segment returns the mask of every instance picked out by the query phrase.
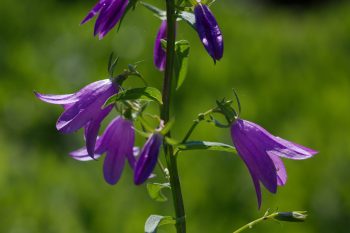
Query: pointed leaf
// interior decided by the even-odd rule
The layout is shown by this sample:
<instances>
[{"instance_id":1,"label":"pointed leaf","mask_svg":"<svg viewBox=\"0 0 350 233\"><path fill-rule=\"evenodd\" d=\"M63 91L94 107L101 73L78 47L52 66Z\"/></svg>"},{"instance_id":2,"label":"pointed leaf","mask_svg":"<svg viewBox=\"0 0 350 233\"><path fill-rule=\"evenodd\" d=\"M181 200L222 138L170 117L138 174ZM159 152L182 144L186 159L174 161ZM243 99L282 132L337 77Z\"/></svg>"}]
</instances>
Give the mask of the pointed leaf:
<instances>
[{"instance_id":1,"label":"pointed leaf","mask_svg":"<svg viewBox=\"0 0 350 233\"><path fill-rule=\"evenodd\" d=\"M196 30L196 29L195 22L196 24L195 16L194 14L189 12L183 11L182 10L179 14L179 17L188 23L192 28Z\"/></svg>"},{"instance_id":2,"label":"pointed leaf","mask_svg":"<svg viewBox=\"0 0 350 233\"><path fill-rule=\"evenodd\" d=\"M125 100L140 100L155 101L159 103L160 104L162 104L162 97L161 93L158 89L151 87L146 87L142 88L136 88L122 91L112 96L105 102L104 107L105 107L118 101Z\"/></svg>"},{"instance_id":3,"label":"pointed leaf","mask_svg":"<svg viewBox=\"0 0 350 233\"><path fill-rule=\"evenodd\" d=\"M218 151L222 151L227 152L236 153L236 149L232 146L227 144L217 142L199 141L188 141L188 142L181 144L177 146L177 149L181 151L188 150L203 150Z\"/></svg>"},{"instance_id":4,"label":"pointed leaf","mask_svg":"<svg viewBox=\"0 0 350 233\"><path fill-rule=\"evenodd\" d=\"M144 2L140 2L143 6L149 10L154 13L154 15L162 20L166 20L166 11L164 11L148 3Z\"/></svg>"},{"instance_id":5,"label":"pointed leaf","mask_svg":"<svg viewBox=\"0 0 350 233\"><path fill-rule=\"evenodd\" d=\"M177 84L176 89L178 89L183 83L186 77L187 72L188 62L190 47L189 42L185 40L180 40L182 41L177 41L175 45L175 54L176 52L174 68L175 73L175 77L177 81Z\"/></svg>"},{"instance_id":6,"label":"pointed leaf","mask_svg":"<svg viewBox=\"0 0 350 233\"><path fill-rule=\"evenodd\" d=\"M163 194L162 190L166 188L171 189L170 183L162 183L164 184L158 183L148 183L147 186L147 188L149 195L153 200L161 202L164 202L168 200L166 196Z\"/></svg>"},{"instance_id":7,"label":"pointed leaf","mask_svg":"<svg viewBox=\"0 0 350 233\"><path fill-rule=\"evenodd\" d=\"M173 226L176 222L174 218L170 216L169 216L152 215L146 220L145 227L145 233L155 233L157 232L157 228L160 226L168 224L173 224Z\"/></svg>"}]
</instances>

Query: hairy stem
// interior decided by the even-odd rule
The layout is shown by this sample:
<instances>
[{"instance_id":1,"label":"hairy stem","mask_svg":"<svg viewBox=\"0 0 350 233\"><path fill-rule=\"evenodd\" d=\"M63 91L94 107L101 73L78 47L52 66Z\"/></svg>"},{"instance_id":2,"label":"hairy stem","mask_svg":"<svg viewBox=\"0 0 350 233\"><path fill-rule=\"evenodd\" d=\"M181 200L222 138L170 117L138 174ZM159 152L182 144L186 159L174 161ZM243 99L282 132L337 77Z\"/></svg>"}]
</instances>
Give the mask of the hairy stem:
<instances>
[{"instance_id":1,"label":"hairy stem","mask_svg":"<svg viewBox=\"0 0 350 233\"><path fill-rule=\"evenodd\" d=\"M167 31L166 66L164 75L163 92L162 90L163 105L161 111L161 117L165 124L169 121L172 89L171 86L172 82L174 62L175 52L175 33L176 28L175 7L175 0L166 0L167 22ZM186 233L186 228L185 213L182 195L180 182L178 174L177 163L174 153L173 147L164 140L164 151L166 159L170 177L170 181L176 218L176 227L177 233ZM171 135L170 130L167 135L169 138Z\"/></svg>"}]
</instances>

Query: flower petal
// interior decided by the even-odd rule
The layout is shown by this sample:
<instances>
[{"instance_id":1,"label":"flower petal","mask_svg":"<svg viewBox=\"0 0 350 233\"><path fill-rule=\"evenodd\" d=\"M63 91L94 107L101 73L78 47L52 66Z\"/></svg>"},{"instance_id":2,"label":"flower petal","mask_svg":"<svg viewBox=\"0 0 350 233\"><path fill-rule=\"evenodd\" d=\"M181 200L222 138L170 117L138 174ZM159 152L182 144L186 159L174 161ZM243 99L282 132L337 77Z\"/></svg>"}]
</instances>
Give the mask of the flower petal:
<instances>
[{"instance_id":1,"label":"flower petal","mask_svg":"<svg viewBox=\"0 0 350 233\"><path fill-rule=\"evenodd\" d=\"M103 170L104 177L107 183L111 184L112 185L116 184L120 178L121 175L125 164L125 157L122 153L122 149L120 148L112 148L114 149L108 151L106 157L104 161Z\"/></svg>"},{"instance_id":2,"label":"flower petal","mask_svg":"<svg viewBox=\"0 0 350 233\"><path fill-rule=\"evenodd\" d=\"M231 132L232 134L233 142L239 154L248 166L250 170L252 170L257 177L271 193L276 193L277 189L277 185L276 170L272 160L260 145L256 143L255 139L251 137L251 136L245 127L244 122L239 122L238 119L232 128Z\"/></svg>"},{"instance_id":3,"label":"flower petal","mask_svg":"<svg viewBox=\"0 0 350 233\"><path fill-rule=\"evenodd\" d=\"M42 94L35 91L34 90L34 95L35 93L36 97L45 102L53 104L70 104L80 100L75 97L75 94L54 95L50 94Z\"/></svg>"},{"instance_id":4,"label":"flower petal","mask_svg":"<svg viewBox=\"0 0 350 233\"><path fill-rule=\"evenodd\" d=\"M85 125L85 133L86 147L89 154L92 158L94 155L94 153L96 141L100 127L100 125L103 120L110 112L113 108L113 106L108 106L108 107L102 110L99 114L96 119L91 120L88 124Z\"/></svg>"},{"instance_id":5,"label":"flower petal","mask_svg":"<svg viewBox=\"0 0 350 233\"><path fill-rule=\"evenodd\" d=\"M276 169L277 173L277 185L282 186L284 186L286 184L287 178L287 173L283 162L278 156L268 152L269 155L271 159L272 159Z\"/></svg>"},{"instance_id":6,"label":"flower petal","mask_svg":"<svg viewBox=\"0 0 350 233\"><path fill-rule=\"evenodd\" d=\"M149 137L142 150L141 153L140 157L136 164L134 176L134 182L136 185L140 185L148 179L157 163L160 147L162 143L162 135L155 133Z\"/></svg>"},{"instance_id":7,"label":"flower petal","mask_svg":"<svg viewBox=\"0 0 350 233\"><path fill-rule=\"evenodd\" d=\"M90 20L100 11L103 6L104 5L109 4L110 0L100 0L90 11L86 17L82 20L81 24L83 24Z\"/></svg>"},{"instance_id":8,"label":"flower petal","mask_svg":"<svg viewBox=\"0 0 350 233\"><path fill-rule=\"evenodd\" d=\"M84 148L81 148L77 150L70 152L69 155L76 160L83 161L90 161L96 159L97 159L102 155L98 154L95 154L92 159L91 155L90 157L86 149L86 147L82 147Z\"/></svg>"},{"instance_id":9,"label":"flower petal","mask_svg":"<svg viewBox=\"0 0 350 233\"><path fill-rule=\"evenodd\" d=\"M154 48L154 63L158 70L163 71L164 71L166 62L166 53L162 47L161 41L162 39L166 39L167 35L167 21L162 21L162 22L156 37Z\"/></svg>"}]
</instances>

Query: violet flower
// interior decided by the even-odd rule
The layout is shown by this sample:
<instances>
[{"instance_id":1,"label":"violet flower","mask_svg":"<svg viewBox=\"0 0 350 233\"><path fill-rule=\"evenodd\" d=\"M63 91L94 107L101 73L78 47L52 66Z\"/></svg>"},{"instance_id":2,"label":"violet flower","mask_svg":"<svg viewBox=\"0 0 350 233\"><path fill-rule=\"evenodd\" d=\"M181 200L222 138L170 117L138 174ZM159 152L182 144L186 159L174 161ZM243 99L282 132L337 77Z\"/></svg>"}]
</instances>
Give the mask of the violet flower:
<instances>
[{"instance_id":1,"label":"violet flower","mask_svg":"<svg viewBox=\"0 0 350 233\"><path fill-rule=\"evenodd\" d=\"M148 139L141 151L140 157L137 162L136 164L134 176L134 184L139 185L145 182L151 175L153 170L157 163L159 151L161 146L163 137L162 135L158 133L153 133Z\"/></svg>"},{"instance_id":2,"label":"violet flower","mask_svg":"<svg viewBox=\"0 0 350 233\"><path fill-rule=\"evenodd\" d=\"M116 184L120 178L125 164L125 160L127 159L131 167L134 169L136 161L134 154L135 149L134 147L135 135L132 122L122 117L117 117L111 121L102 135L98 139L96 143L95 152L94 158L99 158L102 154L106 152L106 156L104 160L103 170L104 178L106 182L112 185ZM88 161L93 159L88 155L86 148L84 148L71 152L70 154L74 159L82 161Z\"/></svg>"},{"instance_id":3,"label":"violet flower","mask_svg":"<svg viewBox=\"0 0 350 233\"><path fill-rule=\"evenodd\" d=\"M94 156L94 151L96 140L100 126L100 124L113 108L112 105L102 110L102 106L109 97L117 93L117 89L111 80L106 79L104 80L97 81L86 86L76 93L61 95L46 95L35 92L35 95L41 100L48 103L63 105L64 111L58 119L56 126L57 130L63 133L71 133L85 126L85 137L87 150L90 156Z\"/></svg>"},{"instance_id":4,"label":"violet flower","mask_svg":"<svg viewBox=\"0 0 350 233\"><path fill-rule=\"evenodd\" d=\"M223 55L223 39L222 34L215 18L210 10L207 5L199 3L194 8L195 19L196 21L195 25L198 34L205 48L209 54L214 60L214 62L221 59Z\"/></svg>"},{"instance_id":5,"label":"violet flower","mask_svg":"<svg viewBox=\"0 0 350 233\"><path fill-rule=\"evenodd\" d=\"M244 120L238 119L231 125L231 133L233 142L239 155L245 163L251 175L255 188L257 196L259 209L261 205L261 196L260 181L271 193L276 193L277 189L277 186L281 186L285 185L287 178L286 170L280 157L298 160L309 158L319 152L272 135L260 126L254 123Z\"/></svg>"},{"instance_id":6,"label":"violet flower","mask_svg":"<svg viewBox=\"0 0 350 233\"><path fill-rule=\"evenodd\" d=\"M161 41L162 39L166 39L167 35L167 22L166 20L162 21L162 22L156 37L154 48L154 63L158 70L163 71L164 71L166 63L166 53L162 47Z\"/></svg>"},{"instance_id":7,"label":"violet flower","mask_svg":"<svg viewBox=\"0 0 350 233\"><path fill-rule=\"evenodd\" d=\"M129 0L100 0L91 10L81 23L83 24L92 19L95 15L99 13L99 14L95 23L94 32L94 36L98 35L101 40L118 22L122 17L129 3Z\"/></svg>"}]
</instances>

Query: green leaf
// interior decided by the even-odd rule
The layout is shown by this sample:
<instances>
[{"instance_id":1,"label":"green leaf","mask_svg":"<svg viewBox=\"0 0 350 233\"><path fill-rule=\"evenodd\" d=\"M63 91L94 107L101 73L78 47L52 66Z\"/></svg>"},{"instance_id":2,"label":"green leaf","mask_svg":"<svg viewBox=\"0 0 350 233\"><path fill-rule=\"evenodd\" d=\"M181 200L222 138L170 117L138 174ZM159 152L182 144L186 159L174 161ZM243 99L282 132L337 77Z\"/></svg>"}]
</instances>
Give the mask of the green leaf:
<instances>
[{"instance_id":1,"label":"green leaf","mask_svg":"<svg viewBox=\"0 0 350 233\"><path fill-rule=\"evenodd\" d=\"M218 151L222 151L227 152L236 153L236 149L233 146L222 143L217 142L199 141L188 141L188 142L181 144L177 146L177 149L181 151L188 150L203 150Z\"/></svg>"},{"instance_id":2,"label":"green leaf","mask_svg":"<svg viewBox=\"0 0 350 233\"><path fill-rule=\"evenodd\" d=\"M149 194L152 199L160 202L164 202L167 201L167 197L163 194L162 190L166 188L171 189L170 183L162 183L164 184L158 183L148 183L147 185L147 189Z\"/></svg>"},{"instance_id":3,"label":"green leaf","mask_svg":"<svg viewBox=\"0 0 350 233\"><path fill-rule=\"evenodd\" d=\"M182 41L177 41L175 44L175 54L176 52L174 68L175 76L175 77L177 81L176 89L178 89L183 83L186 77L187 72L188 62L190 47L189 42L185 40L180 40Z\"/></svg>"},{"instance_id":4,"label":"green leaf","mask_svg":"<svg viewBox=\"0 0 350 233\"><path fill-rule=\"evenodd\" d=\"M184 11L181 11L178 15L178 16L189 24L192 28L196 30L196 29L195 22L196 24L195 15L193 13Z\"/></svg>"},{"instance_id":5,"label":"green leaf","mask_svg":"<svg viewBox=\"0 0 350 233\"><path fill-rule=\"evenodd\" d=\"M136 88L122 91L112 96L105 102L104 107L105 107L118 101L124 100L140 100L155 101L159 103L160 104L162 104L162 97L161 93L158 89L151 87L146 87L142 88Z\"/></svg>"},{"instance_id":6,"label":"green leaf","mask_svg":"<svg viewBox=\"0 0 350 233\"><path fill-rule=\"evenodd\" d=\"M154 13L154 15L162 20L166 20L166 11L164 11L148 3L144 2L141 1L140 3L146 8L152 12Z\"/></svg>"},{"instance_id":7,"label":"green leaf","mask_svg":"<svg viewBox=\"0 0 350 233\"><path fill-rule=\"evenodd\" d=\"M156 233L158 227L163 225L172 224L174 225L176 222L174 218L170 216L169 216L151 215L146 221L144 231L145 229L145 233Z\"/></svg>"}]
</instances>

